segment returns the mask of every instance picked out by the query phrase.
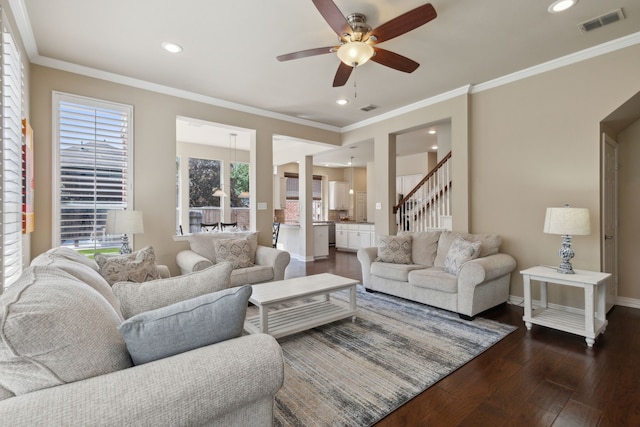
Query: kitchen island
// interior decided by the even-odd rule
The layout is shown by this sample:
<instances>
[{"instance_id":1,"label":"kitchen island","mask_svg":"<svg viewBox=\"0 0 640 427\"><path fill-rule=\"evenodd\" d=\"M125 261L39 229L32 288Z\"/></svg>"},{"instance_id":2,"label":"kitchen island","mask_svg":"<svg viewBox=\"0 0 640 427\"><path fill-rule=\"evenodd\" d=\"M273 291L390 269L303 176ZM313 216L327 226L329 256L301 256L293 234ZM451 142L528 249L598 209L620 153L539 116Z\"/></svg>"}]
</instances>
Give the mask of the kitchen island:
<instances>
[{"instance_id":1,"label":"kitchen island","mask_svg":"<svg viewBox=\"0 0 640 427\"><path fill-rule=\"evenodd\" d=\"M292 258L303 261L311 261L318 259L327 258L329 254L329 223L325 222L313 222L313 253L304 255L304 241L299 224L287 223L281 223L278 240L278 248L287 251Z\"/></svg>"}]
</instances>

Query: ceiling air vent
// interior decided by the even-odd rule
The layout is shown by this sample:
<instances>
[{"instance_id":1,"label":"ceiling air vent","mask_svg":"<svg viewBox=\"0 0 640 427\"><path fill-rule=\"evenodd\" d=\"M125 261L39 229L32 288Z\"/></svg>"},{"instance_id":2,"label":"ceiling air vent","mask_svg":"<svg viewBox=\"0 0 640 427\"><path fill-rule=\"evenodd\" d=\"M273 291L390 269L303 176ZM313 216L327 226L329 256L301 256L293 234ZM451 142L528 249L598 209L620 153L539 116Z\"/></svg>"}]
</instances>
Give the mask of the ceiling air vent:
<instances>
[{"instance_id":1,"label":"ceiling air vent","mask_svg":"<svg viewBox=\"0 0 640 427\"><path fill-rule=\"evenodd\" d=\"M368 105L363 107L362 106L361 110L367 112L371 111L377 108L378 108L378 106L371 104Z\"/></svg>"},{"instance_id":2,"label":"ceiling air vent","mask_svg":"<svg viewBox=\"0 0 640 427\"><path fill-rule=\"evenodd\" d=\"M622 9L618 9L579 24L578 26L582 32L588 32L609 24L619 21L625 18Z\"/></svg>"}]
</instances>

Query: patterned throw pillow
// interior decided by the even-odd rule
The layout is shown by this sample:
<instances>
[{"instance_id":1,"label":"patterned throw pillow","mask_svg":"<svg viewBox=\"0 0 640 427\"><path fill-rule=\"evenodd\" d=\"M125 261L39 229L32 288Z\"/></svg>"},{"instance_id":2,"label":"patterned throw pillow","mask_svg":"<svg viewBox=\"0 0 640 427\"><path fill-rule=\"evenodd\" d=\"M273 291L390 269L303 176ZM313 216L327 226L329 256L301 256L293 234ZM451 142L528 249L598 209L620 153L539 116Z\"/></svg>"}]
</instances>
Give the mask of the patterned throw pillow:
<instances>
[{"instance_id":1,"label":"patterned throw pillow","mask_svg":"<svg viewBox=\"0 0 640 427\"><path fill-rule=\"evenodd\" d=\"M216 254L216 261L219 262L226 261L231 263L234 269L244 268L253 266L253 259L251 255L251 245L247 239L216 239L214 242L214 246Z\"/></svg>"},{"instance_id":2,"label":"patterned throw pillow","mask_svg":"<svg viewBox=\"0 0 640 427\"><path fill-rule=\"evenodd\" d=\"M411 264L411 251L412 247L411 236L396 236L380 235L378 238L378 256L376 260L377 261L400 264Z\"/></svg>"},{"instance_id":3,"label":"patterned throw pillow","mask_svg":"<svg viewBox=\"0 0 640 427\"><path fill-rule=\"evenodd\" d=\"M451 245L444 261L444 270L451 274L457 275L464 263L477 258L480 252L481 243L480 241L472 242L467 241L458 235Z\"/></svg>"},{"instance_id":4,"label":"patterned throw pillow","mask_svg":"<svg viewBox=\"0 0 640 427\"><path fill-rule=\"evenodd\" d=\"M159 275L156 264L156 259L152 246L148 246L140 250L129 254L118 255L100 254L95 254L95 259L100 269L100 274L112 285L117 282L124 281L129 281L141 283L150 280L158 279Z\"/></svg>"}]
</instances>

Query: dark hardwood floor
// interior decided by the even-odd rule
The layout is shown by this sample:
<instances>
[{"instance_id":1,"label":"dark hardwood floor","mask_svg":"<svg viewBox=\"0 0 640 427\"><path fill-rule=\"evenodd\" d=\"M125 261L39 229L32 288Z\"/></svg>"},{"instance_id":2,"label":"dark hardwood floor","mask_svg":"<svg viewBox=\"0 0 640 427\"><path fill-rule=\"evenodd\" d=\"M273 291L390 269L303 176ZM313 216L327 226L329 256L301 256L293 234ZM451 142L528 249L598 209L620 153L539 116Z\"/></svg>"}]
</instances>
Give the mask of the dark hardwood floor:
<instances>
[{"instance_id":1,"label":"dark hardwood floor","mask_svg":"<svg viewBox=\"0 0 640 427\"><path fill-rule=\"evenodd\" d=\"M640 310L624 307L614 307L607 315L609 323L606 332L597 339L593 349L589 349L582 337L534 325L532 331L527 331L522 320L523 307L508 304L482 313L482 317L517 326L517 330L476 358L440 381L377 423L378 427L405 426L640 426ZM361 280L360 265L354 253L335 251L332 247L329 259L306 263L293 260L286 271L286 278L328 272Z\"/></svg>"}]
</instances>

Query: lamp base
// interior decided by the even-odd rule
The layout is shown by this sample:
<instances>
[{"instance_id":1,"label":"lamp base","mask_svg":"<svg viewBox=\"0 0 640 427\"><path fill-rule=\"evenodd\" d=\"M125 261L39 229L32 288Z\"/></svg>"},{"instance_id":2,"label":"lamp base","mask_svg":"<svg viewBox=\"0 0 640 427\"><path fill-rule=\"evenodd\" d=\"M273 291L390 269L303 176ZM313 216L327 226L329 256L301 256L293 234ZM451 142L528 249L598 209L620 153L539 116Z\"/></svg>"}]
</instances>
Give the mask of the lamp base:
<instances>
[{"instance_id":1,"label":"lamp base","mask_svg":"<svg viewBox=\"0 0 640 427\"><path fill-rule=\"evenodd\" d=\"M562 246L559 251L559 255L562 260L560 265L557 270L559 273L568 274L575 274L570 261L574 256L575 254L571 246L571 236L567 235L563 235L563 242Z\"/></svg>"},{"instance_id":2,"label":"lamp base","mask_svg":"<svg viewBox=\"0 0 640 427\"><path fill-rule=\"evenodd\" d=\"M132 253L132 250L130 246L129 245L128 236L125 234L123 234L122 238L122 242L120 250L120 254L128 254Z\"/></svg>"}]
</instances>

